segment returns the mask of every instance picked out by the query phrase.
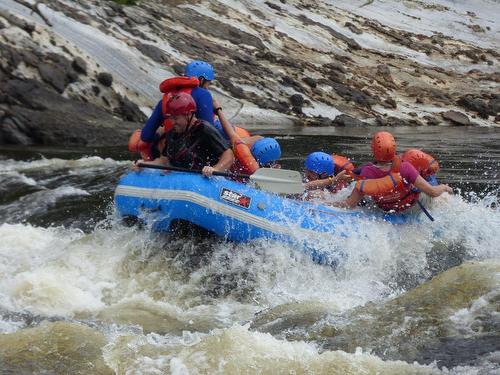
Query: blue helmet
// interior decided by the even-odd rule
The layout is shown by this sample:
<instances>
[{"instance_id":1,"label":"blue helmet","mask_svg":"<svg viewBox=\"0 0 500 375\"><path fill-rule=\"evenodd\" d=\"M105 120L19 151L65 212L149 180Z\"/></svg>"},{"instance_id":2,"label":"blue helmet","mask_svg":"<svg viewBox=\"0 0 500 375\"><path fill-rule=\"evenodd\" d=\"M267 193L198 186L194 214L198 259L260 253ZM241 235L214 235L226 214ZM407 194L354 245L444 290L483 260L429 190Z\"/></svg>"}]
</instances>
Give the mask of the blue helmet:
<instances>
[{"instance_id":1,"label":"blue helmet","mask_svg":"<svg viewBox=\"0 0 500 375\"><path fill-rule=\"evenodd\" d=\"M212 65L204 61L193 61L186 65L185 70L185 76L189 77L193 77L197 78L202 77L206 80L211 81L215 79L215 73Z\"/></svg>"},{"instance_id":2,"label":"blue helmet","mask_svg":"<svg viewBox=\"0 0 500 375\"><path fill-rule=\"evenodd\" d=\"M305 163L305 168L319 175L324 173L329 176L333 175L334 169L334 162L332 156L326 153L322 152L313 152L307 156Z\"/></svg>"},{"instance_id":3,"label":"blue helmet","mask_svg":"<svg viewBox=\"0 0 500 375\"><path fill-rule=\"evenodd\" d=\"M262 138L254 143L251 149L252 154L256 160L261 166L275 161L279 159L281 155L281 149L279 143L273 138Z\"/></svg>"}]
</instances>

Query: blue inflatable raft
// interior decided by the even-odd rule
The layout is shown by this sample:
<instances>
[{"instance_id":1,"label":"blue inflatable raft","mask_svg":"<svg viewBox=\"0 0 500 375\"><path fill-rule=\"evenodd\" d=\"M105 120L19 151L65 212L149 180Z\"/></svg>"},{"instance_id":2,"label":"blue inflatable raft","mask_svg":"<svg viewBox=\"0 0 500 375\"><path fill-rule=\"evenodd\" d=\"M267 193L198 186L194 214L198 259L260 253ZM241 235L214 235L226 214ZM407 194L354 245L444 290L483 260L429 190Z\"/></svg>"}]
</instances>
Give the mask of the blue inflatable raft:
<instances>
[{"instance_id":1,"label":"blue inflatable raft","mask_svg":"<svg viewBox=\"0 0 500 375\"><path fill-rule=\"evenodd\" d=\"M197 174L181 172L166 172L144 169L139 172L131 172L122 177L116 189L115 196L116 209L121 217L136 217L146 221L156 231L168 231L173 221L183 220L208 230L226 239L239 242L263 238L275 239L297 244L312 257L314 261L321 263L337 263L339 254L316 247L318 235L347 236L360 220L383 220L398 224L408 221L408 217L403 215L377 215L355 210L351 211L333 208L285 198L272 193L256 189L252 185L240 183L221 177L206 178Z\"/></svg>"}]
</instances>

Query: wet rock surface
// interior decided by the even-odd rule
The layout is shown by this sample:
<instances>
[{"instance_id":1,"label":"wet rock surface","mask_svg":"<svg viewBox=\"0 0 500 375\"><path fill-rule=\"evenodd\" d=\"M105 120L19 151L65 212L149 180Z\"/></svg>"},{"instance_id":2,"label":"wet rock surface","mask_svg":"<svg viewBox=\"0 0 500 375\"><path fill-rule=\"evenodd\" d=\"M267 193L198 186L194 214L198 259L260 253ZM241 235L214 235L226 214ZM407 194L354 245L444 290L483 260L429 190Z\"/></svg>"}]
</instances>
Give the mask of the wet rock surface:
<instances>
[{"instance_id":1,"label":"wet rock surface","mask_svg":"<svg viewBox=\"0 0 500 375\"><path fill-rule=\"evenodd\" d=\"M146 117L135 103L126 97L112 90L113 76L106 72L95 72L89 74L97 65L90 66L89 61L66 48L56 36L22 20L11 14L3 14L6 25L0 43L1 60L0 69L0 117L2 126L0 128L0 144L21 145L54 145L75 146L79 145L96 146L125 144L131 131L139 127ZM48 40L48 46L31 39L19 29L19 24L32 35L43 40Z\"/></svg>"},{"instance_id":2,"label":"wet rock surface","mask_svg":"<svg viewBox=\"0 0 500 375\"><path fill-rule=\"evenodd\" d=\"M317 105L333 107L347 116L334 121L319 121L322 126L349 126L344 119L353 118L364 124L399 125L472 124L495 125L499 114L499 98L495 96L500 82L496 69L500 56L495 48L486 48L436 32L429 36L388 26L375 19L350 12L341 7L331 9L322 3L313 8L299 1L267 2L264 10L252 4L240 8L220 2L201 3L188 7L184 1L171 1L164 3L144 0L135 6L124 6L111 1L100 2L80 0L68 3L57 0L39 2L28 7L46 20L36 23L0 8L0 39L2 75L9 79L38 80L61 96L99 107L110 115L140 123L145 117L138 107L153 107L158 99L156 84L150 86L151 97L146 99L117 72L101 67L97 61L51 30L47 7L82 25L91 26L108 37L121 42L148 63L140 67L145 75L149 74L148 67L155 66L180 74L185 62L196 58L210 61L216 69L215 96L222 100L230 97L233 108L224 107L238 114L245 105L275 112L302 124L318 123L318 117L329 117L319 109L311 111ZM476 15L473 24L467 24L475 33L488 35L489 31L481 26ZM7 138L24 139L9 121ZM457 110L458 105L466 118L479 118L470 122L448 112ZM428 110L432 106L440 108L444 114L436 120L435 110ZM363 39L366 34L381 43L372 45ZM414 6L429 9L434 5L421 2ZM127 61L115 65L117 69L126 69ZM434 11L445 12L451 11L446 7ZM7 102L3 101L4 108L11 110Z\"/></svg>"}]
</instances>

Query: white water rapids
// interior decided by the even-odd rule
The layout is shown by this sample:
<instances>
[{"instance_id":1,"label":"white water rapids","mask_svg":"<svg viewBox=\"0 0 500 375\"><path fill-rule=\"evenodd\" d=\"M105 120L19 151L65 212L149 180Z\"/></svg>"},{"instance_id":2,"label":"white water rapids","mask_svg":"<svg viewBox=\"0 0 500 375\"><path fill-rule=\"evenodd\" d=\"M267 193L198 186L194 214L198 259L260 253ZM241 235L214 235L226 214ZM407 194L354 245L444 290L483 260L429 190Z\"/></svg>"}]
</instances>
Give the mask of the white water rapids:
<instances>
[{"instance_id":1,"label":"white water rapids","mask_svg":"<svg viewBox=\"0 0 500 375\"><path fill-rule=\"evenodd\" d=\"M202 237L178 237L151 233L148 228L129 228L121 225L112 213L87 234L76 227L39 227L19 220L27 200L8 203L16 208L0 227L0 333L0 357L8 369L25 368L20 363L28 358L35 359L34 370L48 369L64 356L62 368L89 371L88 360L99 374L111 370L119 374L276 373L349 373L422 374L439 373L466 374L498 368L493 354L483 355L478 362L447 369L384 359L368 352L379 347L376 341L381 338L388 343L389 358L409 356L403 342L412 342L403 324L387 336L391 321L384 323L380 316L395 311L392 302L404 307L407 322L431 319L432 323L415 326L413 334L425 346L441 336L480 337L488 324L498 324L495 304L500 294L500 212L491 206L493 198L478 199L476 203L465 202L460 196L446 196L436 201L431 210L437 222L422 221L403 228L378 222L363 223L361 230L332 244L332 248L341 248L348 256L338 270L314 264L296 249L274 241L263 241L247 244L233 244ZM56 158L27 161L4 160L1 177L20 189L40 186L39 209L49 214L56 206L55 201L85 196L85 179L109 171L123 171L123 162L97 157L83 157L74 161ZM366 307L376 320L367 331L371 336L355 351L330 349L332 336L327 327L335 326L341 338L343 329L352 329L360 335L358 323L368 312L358 313L357 309ZM78 174L80 180L51 186L49 176L57 178L58 173L67 178ZM452 290L457 276L465 281L458 298ZM15 350L25 345L26 339L35 344L28 352ZM463 266L444 270L466 260ZM441 274L436 280L424 281L436 274ZM46 354L56 350L57 357ZM448 333L432 333L437 329Z\"/></svg>"}]
</instances>

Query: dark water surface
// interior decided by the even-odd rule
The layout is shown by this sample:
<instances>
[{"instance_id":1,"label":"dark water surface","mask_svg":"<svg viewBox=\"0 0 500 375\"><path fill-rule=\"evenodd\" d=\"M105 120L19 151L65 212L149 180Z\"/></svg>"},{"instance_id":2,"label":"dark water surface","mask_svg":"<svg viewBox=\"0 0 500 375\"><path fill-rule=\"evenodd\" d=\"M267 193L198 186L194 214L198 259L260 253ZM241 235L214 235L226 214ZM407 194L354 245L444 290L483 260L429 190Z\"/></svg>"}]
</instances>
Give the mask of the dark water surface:
<instances>
[{"instance_id":1,"label":"dark water surface","mask_svg":"<svg viewBox=\"0 0 500 375\"><path fill-rule=\"evenodd\" d=\"M370 161L370 136L377 130L389 130L395 134L399 152L414 147L423 149L437 158L441 167L439 174L440 181L450 184L455 190L467 198L470 191L481 197L488 194L498 195L500 180L500 129L476 128L435 128L319 128L297 129L287 133L269 134L277 137L282 147L282 164L284 168L301 170L305 156L309 153L318 150L347 156L357 165ZM78 198L75 202L70 196L57 202L51 211L43 214L31 213L15 217L33 224L46 226L64 224L78 225L83 229L92 227L95 222L104 218L107 213L106 209L112 200L114 188L120 176L127 168L126 163L119 166L111 164L99 167L94 173L67 175L69 167L59 169L49 177L43 187L53 188L63 184L83 189L89 192L89 196ZM76 148L67 149L45 148L30 148L25 149L2 147L0 151L0 160L10 159L28 161L42 158L75 159L90 156L95 156L117 160L133 160L137 156L128 152L125 147L113 148ZM29 186L10 185L4 181L1 188L0 204L8 204L37 189ZM28 168L25 175L29 177L41 177L45 172L36 168ZM7 214L2 221L10 221Z\"/></svg>"}]
</instances>

